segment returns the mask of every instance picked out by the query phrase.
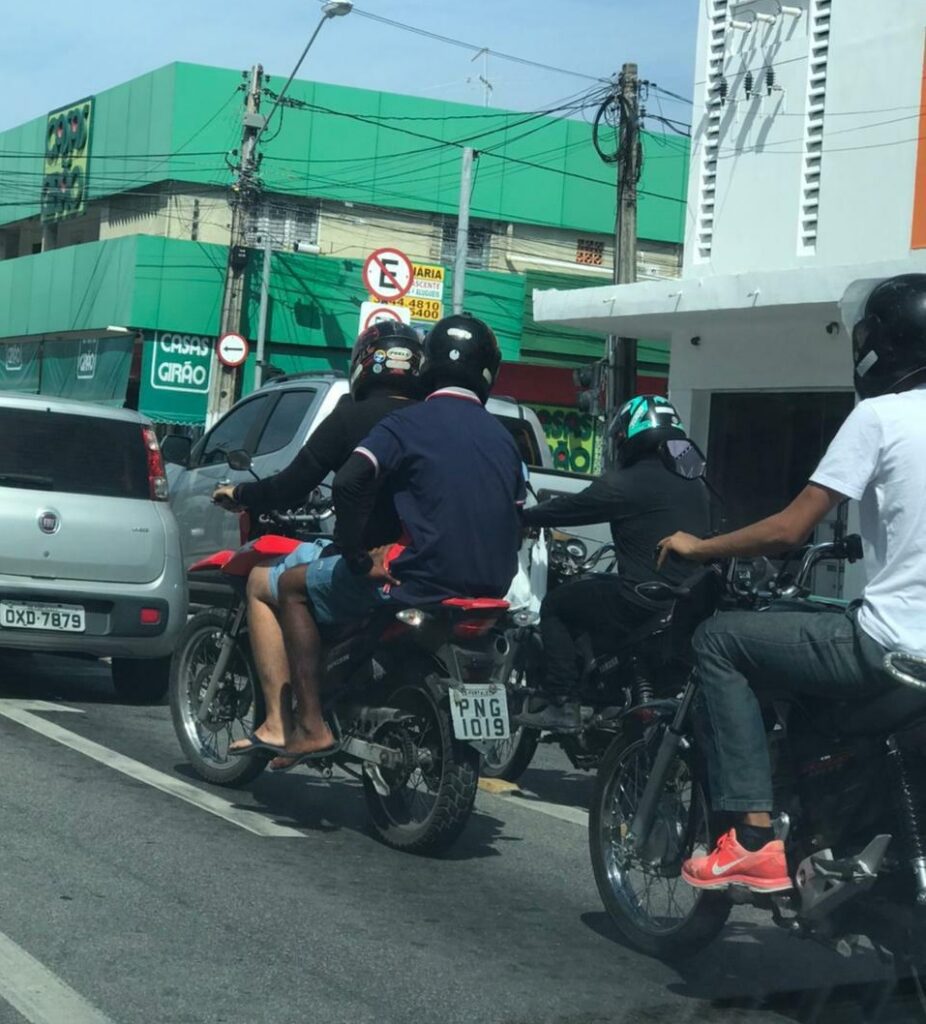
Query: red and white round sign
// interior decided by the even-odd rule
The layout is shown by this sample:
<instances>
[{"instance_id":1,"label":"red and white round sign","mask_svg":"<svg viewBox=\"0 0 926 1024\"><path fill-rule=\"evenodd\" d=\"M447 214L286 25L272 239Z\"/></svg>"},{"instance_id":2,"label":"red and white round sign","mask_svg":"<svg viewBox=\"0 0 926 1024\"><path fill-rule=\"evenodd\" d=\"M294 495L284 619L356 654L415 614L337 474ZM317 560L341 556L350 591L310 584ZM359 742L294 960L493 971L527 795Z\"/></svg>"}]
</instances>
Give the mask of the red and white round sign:
<instances>
[{"instance_id":1,"label":"red and white round sign","mask_svg":"<svg viewBox=\"0 0 926 1024\"><path fill-rule=\"evenodd\" d=\"M249 350L248 342L241 335L230 333L223 336L218 340L216 350L219 361L228 368L236 368L240 366L246 361Z\"/></svg>"},{"instance_id":2,"label":"red and white round sign","mask_svg":"<svg viewBox=\"0 0 926 1024\"><path fill-rule=\"evenodd\" d=\"M401 298L408 292L414 281L414 269L410 258L397 249L382 248L373 252L367 259L363 268L363 278L365 286L371 295L384 302Z\"/></svg>"}]
</instances>

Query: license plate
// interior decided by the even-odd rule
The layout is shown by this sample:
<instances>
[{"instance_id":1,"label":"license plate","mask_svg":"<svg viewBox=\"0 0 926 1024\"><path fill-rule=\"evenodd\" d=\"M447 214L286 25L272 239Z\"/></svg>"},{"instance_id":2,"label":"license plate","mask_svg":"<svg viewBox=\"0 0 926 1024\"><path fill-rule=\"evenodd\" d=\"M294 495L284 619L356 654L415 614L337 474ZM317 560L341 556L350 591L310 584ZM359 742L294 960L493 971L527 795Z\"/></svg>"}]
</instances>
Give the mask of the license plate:
<instances>
[{"instance_id":1,"label":"license plate","mask_svg":"<svg viewBox=\"0 0 926 1024\"><path fill-rule=\"evenodd\" d=\"M28 629L67 632L83 632L85 628L85 611L83 607L71 605L0 601L0 628L13 629Z\"/></svg>"},{"instance_id":2,"label":"license plate","mask_svg":"<svg viewBox=\"0 0 926 1024\"><path fill-rule=\"evenodd\" d=\"M492 684L482 685L464 684L450 688L450 702L455 738L471 741L504 739L510 736L506 690L503 686Z\"/></svg>"}]
</instances>

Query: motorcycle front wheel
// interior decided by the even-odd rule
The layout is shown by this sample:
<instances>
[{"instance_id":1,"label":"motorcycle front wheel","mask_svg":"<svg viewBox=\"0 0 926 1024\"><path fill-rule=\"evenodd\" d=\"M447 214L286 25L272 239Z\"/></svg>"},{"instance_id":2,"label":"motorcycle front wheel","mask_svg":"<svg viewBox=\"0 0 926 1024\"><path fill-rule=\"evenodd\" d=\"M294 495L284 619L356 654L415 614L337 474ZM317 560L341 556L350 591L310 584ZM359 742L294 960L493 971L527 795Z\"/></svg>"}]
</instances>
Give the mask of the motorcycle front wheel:
<instances>
[{"instance_id":1,"label":"motorcycle front wheel","mask_svg":"<svg viewBox=\"0 0 926 1024\"><path fill-rule=\"evenodd\" d=\"M264 718L262 691L248 645L246 629L239 631L218 689L203 720L199 715L211 675L226 635L227 611L211 608L200 612L190 619L179 639L170 666L169 700L174 727L181 746L197 776L211 783L232 787L244 786L258 776L268 763L267 755L229 756L228 749L231 743L250 734Z\"/></svg>"},{"instance_id":2,"label":"motorcycle front wheel","mask_svg":"<svg viewBox=\"0 0 926 1024\"><path fill-rule=\"evenodd\" d=\"M628 944L647 955L668 959L695 953L719 934L733 906L723 893L698 891L686 884L679 872L684 859L706 853L711 841L710 817L704 791L686 757L680 754L672 764L647 846L641 853L633 849L627 837L652 766L655 748L644 739L629 740L620 736L611 745L599 767L589 823L590 854L598 890L606 910Z\"/></svg>"},{"instance_id":3,"label":"motorcycle front wheel","mask_svg":"<svg viewBox=\"0 0 926 1024\"><path fill-rule=\"evenodd\" d=\"M374 830L382 842L395 849L421 854L437 854L451 846L465 827L473 807L479 776L479 754L473 747L454 739L447 699L438 699L426 683L409 683L396 685L388 698L388 705L404 711L401 721L383 726L374 739L399 753L398 765L365 770L363 777L364 794Z\"/></svg>"},{"instance_id":4,"label":"motorcycle front wheel","mask_svg":"<svg viewBox=\"0 0 926 1024\"><path fill-rule=\"evenodd\" d=\"M540 735L539 730L519 726L514 728L507 739L484 742L484 751L482 759L481 772L483 776L515 782L520 778L529 766L538 746Z\"/></svg>"}]
</instances>

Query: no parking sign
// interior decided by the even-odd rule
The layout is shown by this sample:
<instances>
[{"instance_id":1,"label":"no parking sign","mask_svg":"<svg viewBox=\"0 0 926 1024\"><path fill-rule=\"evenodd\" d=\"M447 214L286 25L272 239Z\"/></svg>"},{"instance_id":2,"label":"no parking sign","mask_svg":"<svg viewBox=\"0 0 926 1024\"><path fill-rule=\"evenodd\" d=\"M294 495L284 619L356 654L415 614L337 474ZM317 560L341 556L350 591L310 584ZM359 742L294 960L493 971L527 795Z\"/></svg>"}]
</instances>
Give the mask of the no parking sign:
<instances>
[{"instance_id":1,"label":"no parking sign","mask_svg":"<svg viewBox=\"0 0 926 1024\"><path fill-rule=\"evenodd\" d=\"M382 248L373 252L365 261L362 274L365 286L371 295L385 303L401 298L406 295L412 286L415 276L414 267L409 257L399 250L392 248Z\"/></svg>"}]
</instances>

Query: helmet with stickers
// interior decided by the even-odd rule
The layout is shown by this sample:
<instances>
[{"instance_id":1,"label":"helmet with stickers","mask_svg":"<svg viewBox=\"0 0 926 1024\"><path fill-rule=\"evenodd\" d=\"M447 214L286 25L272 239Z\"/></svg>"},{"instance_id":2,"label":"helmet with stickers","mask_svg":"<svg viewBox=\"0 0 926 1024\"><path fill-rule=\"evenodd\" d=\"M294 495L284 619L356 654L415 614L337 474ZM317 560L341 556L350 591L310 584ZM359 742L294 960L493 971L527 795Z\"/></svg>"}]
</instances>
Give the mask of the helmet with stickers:
<instances>
[{"instance_id":1,"label":"helmet with stickers","mask_svg":"<svg viewBox=\"0 0 926 1024\"><path fill-rule=\"evenodd\" d=\"M904 274L882 281L868 295L861 318L855 323L852 331L855 387L860 397L864 399L900 390L922 381L922 375L926 374L926 274Z\"/></svg>"},{"instance_id":2,"label":"helmet with stickers","mask_svg":"<svg viewBox=\"0 0 926 1024\"><path fill-rule=\"evenodd\" d=\"M665 397L657 395L641 395L633 398L622 405L612 420L609 431L612 442L615 446L619 463L623 466L630 465L644 454L658 449L663 442L674 440L687 440L687 434L676 409Z\"/></svg>"},{"instance_id":3,"label":"helmet with stickers","mask_svg":"<svg viewBox=\"0 0 926 1024\"><path fill-rule=\"evenodd\" d=\"M391 320L375 322L359 335L352 349L349 374L350 390L353 400L361 400L376 388L403 395L415 396L420 393L420 373L423 345L419 332L410 326Z\"/></svg>"}]
</instances>

